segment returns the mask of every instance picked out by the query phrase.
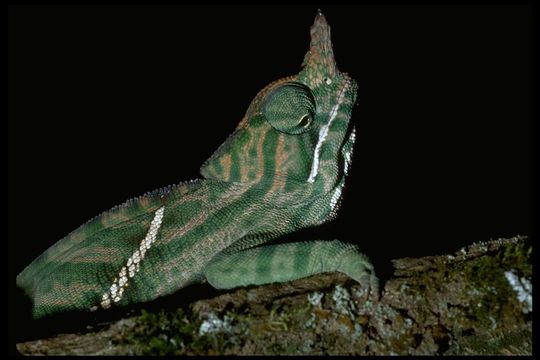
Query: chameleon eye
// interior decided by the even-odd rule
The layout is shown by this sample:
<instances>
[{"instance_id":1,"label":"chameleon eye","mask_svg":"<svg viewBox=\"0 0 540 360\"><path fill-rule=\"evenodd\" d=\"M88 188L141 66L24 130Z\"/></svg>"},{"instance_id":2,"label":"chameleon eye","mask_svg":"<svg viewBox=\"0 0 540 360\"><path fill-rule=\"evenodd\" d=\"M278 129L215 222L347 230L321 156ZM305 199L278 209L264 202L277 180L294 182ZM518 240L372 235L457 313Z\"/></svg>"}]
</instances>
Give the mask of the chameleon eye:
<instances>
[{"instance_id":1,"label":"chameleon eye","mask_svg":"<svg viewBox=\"0 0 540 360\"><path fill-rule=\"evenodd\" d=\"M312 119L311 115L307 114L300 119L299 126L304 127L302 128L307 128L311 123Z\"/></svg>"},{"instance_id":2,"label":"chameleon eye","mask_svg":"<svg viewBox=\"0 0 540 360\"><path fill-rule=\"evenodd\" d=\"M300 134L308 130L313 121L316 107L315 101L311 90L306 86L299 83L288 82L278 86L269 93L263 101L261 109L264 116L271 126L277 130L289 134Z\"/></svg>"}]
</instances>

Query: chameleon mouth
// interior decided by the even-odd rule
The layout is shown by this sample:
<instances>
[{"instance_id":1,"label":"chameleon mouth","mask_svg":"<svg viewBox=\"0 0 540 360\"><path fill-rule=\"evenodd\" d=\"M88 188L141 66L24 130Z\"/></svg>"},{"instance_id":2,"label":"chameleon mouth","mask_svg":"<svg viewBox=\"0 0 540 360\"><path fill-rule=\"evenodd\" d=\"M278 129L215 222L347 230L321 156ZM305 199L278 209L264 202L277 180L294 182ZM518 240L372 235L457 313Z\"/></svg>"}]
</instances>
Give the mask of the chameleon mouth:
<instances>
[{"instance_id":1,"label":"chameleon mouth","mask_svg":"<svg viewBox=\"0 0 540 360\"><path fill-rule=\"evenodd\" d=\"M314 182L318 172L320 160L320 154L322 146L327 137L329 130L330 126L337 116L339 112L339 106L344 103L346 91L350 88L351 84L350 78L346 77L342 81L336 103L335 103L330 111L329 116L329 120L327 124L323 125L319 131L318 141L315 148L314 153L310 174L307 181L310 183Z\"/></svg>"}]
</instances>

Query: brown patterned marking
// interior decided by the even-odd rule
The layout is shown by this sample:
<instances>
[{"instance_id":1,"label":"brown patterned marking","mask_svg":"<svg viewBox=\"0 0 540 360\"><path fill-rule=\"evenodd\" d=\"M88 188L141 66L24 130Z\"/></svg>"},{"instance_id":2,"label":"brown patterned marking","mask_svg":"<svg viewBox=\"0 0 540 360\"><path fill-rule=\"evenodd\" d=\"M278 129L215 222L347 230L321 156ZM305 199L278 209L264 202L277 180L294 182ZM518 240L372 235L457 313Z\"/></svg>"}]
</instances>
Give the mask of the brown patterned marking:
<instances>
[{"instance_id":1,"label":"brown patterned marking","mask_svg":"<svg viewBox=\"0 0 540 360\"><path fill-rule=\"evenodd\" d=\"M166 274L186 274L187 276L170 276L158 286L158 293L162 293L167 289L173 287L180 288L188 284L189 276L192 276L196 273L202 272L202 268L206 265L214 255L232 244L225 241L233 233L236 241L248 233L250 229L246 229L240 234L235 234L233 231L237 225L229 222L228 226L222 228L215 232L211 237L207 237L204 241L198 241L191 247L189 251L182 253L180 259L177 258L171 259L166 263L161 265L162 271ZM250 212L255 208L261 205L257 203L254 203L246 209L246 212ZM194 258L198 261L192 262L188 261Z\"/></svg>"},{"instance_id":2,"label":"brown patterned marking","mask_svg":"<svg viewBox=\"0 0 540 360\"><path fill-rule=\"evenodd\" d=\"M54 260L63 263L77 263L79 257L85 257L88 251L88 247L82 247L74 251L71 251L63 257ZM104 248L108 250L105 251L107 262L111 262L113 260L109 260L110 257L114 257L114 255L120 256L119 253L120 253L118 249L114 247ZM105 263L102 258L101 262ZM92 254L94 251L92 246L92 248Z\"/></svg>"},{"instance_id":3,"label":"brown patterned marking","mask_svg":"<svg viewBox=\"0 0 540 360\"><path fill-rule=\"evenodd\" d=\"M145 196L139 200L139 205L147 212L155 212L162 205L160 204L156 204L156 200L158 200L158 197L154 196Z\"/></svg>"},{"instance_id":4,"label":"brown patterned marking","mask_svg":"<svg viewBox=\"0 0 540 360\"><path fill-rule=\"evenodd\" d=\"M79 253L84 254L88 250L84 247L74 252L70 252L74 247L78 246L81 242L98 233L112 227L112 226L99 228L93 231L89 234L84 231L77 231L69 235L69 241L59 241L45 252L45 257L46 261L58 261L67 262L76 257ZM112 252L109 248L109 254ZM134 217L136 218L144 214ZM119 227L119 224L114 226Z\"/></svg>"},{"instance_id":5,"label":"brown patterned marking","mask_svg":"<svg viewBox=\"0 0 540 360\"><path fill-rule=\"evenodd\" d=\"M187 193L191 188L188 184L184 183L180 184L172 191L176 191L181 195Z\"/></svg>"},{"instance_id":6,"label":"brown patterned marking","mask_svg":"<svg viewBox=\"0 0 540 360\"><path fill-rule=\"evenodd\" d=\"M163 294L171 292L171 289L177 289L188 285L191 278L196 274L202 272L202 267L218 252L231 245L226 239L233 233L230 228L237 226L233 221L225 227L217 231L212 235L194 243L190 249L184 252L177 257L169 259L166 263L160 264L160 271L165 275L156 289L156 297ZM232 202L239 198L250 187L245 186L243 191L230 191L225 198L226 202L208 210L209 214L227 206ZM249 212L255 207L260 206L260 204L254 203L245 211ZM235 240L239 239L249 231L246 229L243 234L235 234ZM198 260L190 262L193 258ZM172 276L165 276L170 273Z\"/></svg>"},{"instance_id":7,"label":"brown patterned marking","mask_svg":"<svg viewBox=\"0 0 540 360\"><path fill-rule=\"evenodd\" d=\"M232 158L231 154L227 153L219 160L223 170L223 177L225 181L229 181L232 163Z\"/></svg>"},{"instance_id":8,"label":"brown patterned marking","mask_svg":"<svg viewBox=\"0 0 540 360\"><path fill-rule=\"evenodd\" d=\"M263 145L267 134L267 131L259 131L256 154L257 154L257 159L256 176L255 181L258 182L263 176L265 169L265 157Z\"/></svg>"},{"instance_id":9,"label":"brown patterned marking","mask_svg":"<svg viewBox=\"0 0 540 360\"><path fill-rule=\"evenodd\" d=\"M124 208L120 208L111 212L107 212L101 215L100 221L104 228L108 228L120 224L133 218L139 216L134 214L132 206L136 206L135 204L131 205L131 204ZM140 214L155 212L161 205L156 203L156 198L148 196L143 196L135 200L140 208Z\"/></svg>"},{"instance_id":10,"label":"brown patterned marking","mask_svg":"<svg viewBox=\"0 0 540 360\"><path fill-rule=\"evenodd\" d=\"M277 191L284 191L285 185L286 184L287 170L288 170L286 164L289 158L289 154L285 150L285 142L284 135L279 135L276 148L275 159L276 176L274 178L272 186L269 192L264 196L266 197L269 193L273 193Z\"/></svg>"},{"instance_id":11,"label":"brown patterned marking","mask_svg":"<svg viewBox=\"0 0 540 360\"><path fill-rule=\"evenodd\" d=\"M133 218L133 214L130 215L128 209L119 209L119 211L114 211L110 213L104 214L100 220L100 222L102 225L104 229L120 224Z\"/></svg>"},{"instance_id":12,"label":"brown patterned marking","mask_svg":"<svg viewBox=\"0 0 540 360\"><path fill-rule=\"evenodd\" d=\"M201 211L198 216L192 218L186 223L178 229L172 229L168 231L164 231L161 238L163 243L167 243L174 238L182 237L184 235L195 227L204 223L210 212Z\"/></svg>"},{"instance_id":13,"label":"brown patterned marking","mask_svg":"<svg viewBox=\"0 0 540 360\"><path fill-rule=\"evenodd\" d=\"M103 224L103 219L101 219L102 225L102 229L97 229L90 234L81 233L69 235L79 237L78 241L69 243L57 242L58 246L47 251L47 259L50 261L56 261L71 262L72 259L80 257L80 261L74 261L77 262L93 262L93 258L102 254L101 262L106 258L113 256L118 253L115 247L110 247L110 248L98 246L92 248L92 254L87 254L87 248L82 248L76 251L72 251L74 245L78 245L82 241L103 231L110 229L120 229L126 225L139 224L140 220L139 218L147 215L147 212L141 212L140 214L129 216L128 217L125 212L123 214L115 213L107 214L115 219L122 219L122 221L109 221L111 224ZM193 199L198 201L197 197L188 195L186 200ZM121 257L120 259L110 261L122 261ZM155 210L159 209L155 205ZM95 262L100 262L97 258ZM149 220L147 224L151 224Z\"/></svg>"},{"instance_id":14,"label":"brown patterned marking","mask_svg":"<svg viewBox=\"0 0 540 360\"><path fill-rule=\"evenodd\" d=\"M215 167L216 166L210 165L205 168L205 169L208 173L208 178L218 178L220 177Z\"/></svg>"},{"instance_id":15,"label":"brown patterned marking","mask_svg":"<svg viewBox=\"0 0 540 360\"><path fill-rule=\"evenodd\" d=\"M250 150L254 145L254 138L250 133L249 140L243 147L241 151L241 155L240 176L240 182L249 182L249 174L251 167L253 159L250 158Z\"/></svg>"},{"instance_id":16,"label":"brown patterned marking","mask_svg":"<svg viewBox=\"0 0 540 360\"><path fill-rule=\"evenodd\" d=\"M85 234L79 232L76 234L72 234L78 236L75 242L70 235L69 241L59 241L56 243L44 253L44 261L53 261L64 256L65 252L72 248L74 246L78 244L86 238Z\"/></svg>"},{"instance_id":17,"label":"brown patterned marking","mask_svg":"<svg viewBox=\"0 0 540 360\"><path fill-rule=\"evenodd\" d=\"M68 285L64 285L60 282L54 280L52 288L49 292L45 294L37 292L34 300L36 305L68 306L73 305L75 299L80 299L84 293L91 292L99 293L102 289L98 284L92 283L75 282Z\"/></svg>"},{"instance_id":18,"label":"brown patterned marking","mask_svg":"<svg viewBox=\"0 0 540 360\"><path fill-rule=\"evenodd\" d=\"M68 261L73 264L82 263L107 263L120 262L124 260L122 255L114 250L116 250L115 248L100 246L93 246L91 252L86 251L89 249L83 249L82 256L76 256L78 258ZM113 255L117 255L116 257Z\"/></svg>"},{"instance_id":19,"label":"brown patterned marking","mask_svg":"<svg viewBox=\"0 0 540 360\"><path fill-rule=\"evenodd\" d=\"M180 200L181 200L182 203L190 202L191 201L203 201L208 199L208 195L207 193L203 193L193 192L194 193L187 194L182 196Z\"/></svg>"},{"instance_id":20,"label":"brown patterned marking","mask_svg":"<svg viewBox=\"0 0 540 360\"><path fill-rule=\"evenodd\" d=\"M70 243L78 243L86 239L85 233L81 229L73 232L72 234L68 235L70 239L69 240Z\"/></svg>"},{"instance_id":21,"label":"brown patterned marking","mask_svg":"<svg viewBox=\"0 0 540 360\"><path fill-rule=\"evenodd\" d=\"M202 224L208 217L208 216L225 207L242 195L244 193L239 191L235 191L236 187L234 189L224 194L224 195L219 202L209 203L207 200L207 207L206 211L200 212L198 216L193 218L181 227L179 228L172 228L167 231L163 231L161 238L161 242L167 243L173 239L183 236L195 227Z\"/></svg>"},{"instance_id":22,"label":"brown patterned marking","mask_svg":"<svg viewBox=\"0 0 540 360\"><path fill-rule=\"evenodd\" d=\"M248 121L248 117L246 116L244 116L241 120L237 126L237 129L242 127L246 126Z\"/></svg>"}]
</instances>

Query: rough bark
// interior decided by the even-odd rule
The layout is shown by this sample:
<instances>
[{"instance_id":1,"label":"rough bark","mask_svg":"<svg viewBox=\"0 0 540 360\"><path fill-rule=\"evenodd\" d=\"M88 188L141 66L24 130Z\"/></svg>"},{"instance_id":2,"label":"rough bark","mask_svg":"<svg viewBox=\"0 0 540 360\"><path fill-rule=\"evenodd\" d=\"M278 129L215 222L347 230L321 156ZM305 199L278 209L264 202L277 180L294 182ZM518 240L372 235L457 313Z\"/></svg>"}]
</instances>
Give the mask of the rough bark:
<instances>
[{"instance_id":1,"label":"rough bark","mask_svg":"<svg viewBox=\"0 0 540 360\"><path fill-rule=\"evenodd\" d=\"M412 354L416 355L495 354L532 354L532 288L530 281L532 274L531 241L524 236L473 244L451 255L393 260L394 274L385 284L379 302L358 285L342 274L324 274L288 283L238 289L209 299L199 300L176 310L149 312L115 321L100 329L84 333L60 334L51 338L18 343L17 348L23 354L256 354Z\"/></svg>"}]
</instances>

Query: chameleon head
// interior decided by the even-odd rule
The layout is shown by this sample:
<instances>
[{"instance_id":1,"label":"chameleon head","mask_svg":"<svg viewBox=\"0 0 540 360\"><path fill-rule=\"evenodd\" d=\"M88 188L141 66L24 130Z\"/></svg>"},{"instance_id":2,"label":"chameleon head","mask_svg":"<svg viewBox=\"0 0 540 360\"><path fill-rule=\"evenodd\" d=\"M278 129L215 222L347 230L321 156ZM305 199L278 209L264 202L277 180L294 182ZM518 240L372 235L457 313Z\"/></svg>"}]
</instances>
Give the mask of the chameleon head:
<instances>
[{"instance_id":1,"label":"chameleon head","mask_svg":"<svg viewBox=\"0 0 540 360\"><path fill-rule=\"evenodd\" d=\"M356 97L356 83L345 73L339 72L334 57L330 35L330 28L323 14L319 11L311 28L311 44L302 64L302 69L298 74L272 82L257 94L236 130L202 167L201 172L207 178L216 178L227 181L313 184L326 192L335 187L347 171L354 138L354 130L349 125L350 116Z\"/></svg>"}]
</instances>

